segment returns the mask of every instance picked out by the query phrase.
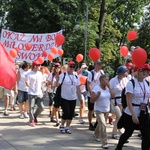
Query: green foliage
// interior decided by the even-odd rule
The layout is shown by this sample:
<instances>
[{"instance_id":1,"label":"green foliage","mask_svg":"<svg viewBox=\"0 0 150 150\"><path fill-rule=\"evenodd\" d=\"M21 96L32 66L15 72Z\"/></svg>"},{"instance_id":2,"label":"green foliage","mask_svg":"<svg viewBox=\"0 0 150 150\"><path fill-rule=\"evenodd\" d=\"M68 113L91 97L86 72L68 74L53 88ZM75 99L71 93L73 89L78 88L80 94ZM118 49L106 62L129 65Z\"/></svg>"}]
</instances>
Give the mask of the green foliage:
<instances>
[{"instance_id":1,"label":"green foliage","mask_svg":"<svg viewBox=\"0 0 150 150\"><path fill-rule=\"evenodd\" d=\"M64 52L64 57L70 57L74 59L79 52L84 55L85 51L85 31L86 27L87 5L89 6L88 17L88 41L86 54L88 63L92 62L88 56L88 52L92 47L96 47L100 40L99 31L100 33L100 24L99 20L102 0L41 0L24 0L22 1L18 0L1 0L2 2L0 12L1 20L0 24L0 28L9 28L9 29L17 32L34 33L49 33L59 31L57 30L63 29L63 33L65 36L66 41L63 45ZM136 45L140 46L146 49L150 57L150 46L149 42L150 32L150 17L147 12L143 18L144 12L144 8L150 3L149 0L128 1L126 0L108 0L106 4L104 23L102 34L101 47L101 60L104 62L105 66L111 68L109 72L114 73L113 70L115 70L118 65L123 64L124 58L120 56L119 50L121 45L128 45L126 46ZM128 31L133 29L137 30L139 34L138 39L132 42L128 41L126 37ZM148 12L150 12L150 8L148 8Z\"/></svg>"}]
</instances>

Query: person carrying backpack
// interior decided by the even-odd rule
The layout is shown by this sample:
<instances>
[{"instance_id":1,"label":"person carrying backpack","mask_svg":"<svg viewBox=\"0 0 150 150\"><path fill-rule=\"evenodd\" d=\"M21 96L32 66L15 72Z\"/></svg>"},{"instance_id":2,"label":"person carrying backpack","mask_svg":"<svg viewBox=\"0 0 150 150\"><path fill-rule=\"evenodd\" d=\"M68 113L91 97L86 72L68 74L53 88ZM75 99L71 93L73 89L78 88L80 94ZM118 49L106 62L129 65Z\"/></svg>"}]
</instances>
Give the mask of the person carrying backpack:
<instances>
[{"instance_id":1,"label":"person carrying backpack","mask_svg":"<svg viewBox=\"0 0 150 150\"><path fill-rule=\"evenodd\" d=\"M95 86L100 84L100 80L99 79L102 74L104 74L104 72L102 70L102 63L101 61L98 61L94 62L94 69L90 72L88 74L87 82L87 86L88 94L87 92L88 100L88 116L89 126L89 130L94 131L96 127L97 123L97 121L94 126L92 123L93 114L94 108L94 103L91 103L90 100L91 95L92 91L92 90Z\"/></svg>"},{"instance_id":2,"label":"person carrying backpack","mask_svg":"<svg viewBox=\"0 0 150 150\"><path fill-rule=\"evenodd\" d=\"M113 139L117 139L117 141L122 133L121 129L117 130L117 124L120 117L122 113L122 109L121 96L122 90L125 88L128 81L127 76L127 68L124 66L119 66L117 69L117 75L113 78L110 80L110 85L111 87L114 91L116 93L116 97L112 99L111 100L111 112L113 115L114 113L116 117L115 120L112 132L112 137Z\"/></svg>"},{"instance_id":3,"label":"person carrying backpack","mask_svg":"<svg viewBox=\"0 0 150 150\"><path fill-rule=\"evenodd\" d=\"M122 119L124 126L123 126L125 130L123 134L121 136L115 150L122 150L123 145L124 145L129 138L130 137L131 137L135 129L136 130L140 130L142 137L141 149L144 150L149 150L149 121L148 106L150 94L150 87L147 83L145 79L147 74L147 69L143 66L141 67L135 67L134 70L134 80L135 86L133 89L133 84L130 80L127 84L126 88L126 92L127 107L126 107L122 116Z\"/></svg>"}]
</instances>

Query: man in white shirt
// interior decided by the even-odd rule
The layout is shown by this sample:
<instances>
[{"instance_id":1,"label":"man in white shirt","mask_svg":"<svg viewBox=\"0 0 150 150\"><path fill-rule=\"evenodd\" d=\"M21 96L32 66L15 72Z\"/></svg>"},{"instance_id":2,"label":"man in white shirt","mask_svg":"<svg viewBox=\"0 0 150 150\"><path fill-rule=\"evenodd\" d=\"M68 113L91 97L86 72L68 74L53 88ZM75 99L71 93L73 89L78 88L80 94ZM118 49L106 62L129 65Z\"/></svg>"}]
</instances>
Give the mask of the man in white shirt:
<instances>
[{"instance_id":1,"label":"man in white shirt","mask_svg":"<svg viewBox=\"0 0 150 150\"><path fill-rule=\"evenodd\" d=\"M27 79L26 83L29 87L28 95L29 95L29 125L31 126L35 126L35 123L39 122L37 120L37 116L42 113L43 109L44 111L43 97L45 97L44 89L44 85L43 76L41 72L39 71L40 69L41 65L38 61L34 61L32 64L33 68L32 71L27 74ZM37 105L37 109L36 110L34 114L34 108L35 104Z\"/></svg>"}]
</instances>

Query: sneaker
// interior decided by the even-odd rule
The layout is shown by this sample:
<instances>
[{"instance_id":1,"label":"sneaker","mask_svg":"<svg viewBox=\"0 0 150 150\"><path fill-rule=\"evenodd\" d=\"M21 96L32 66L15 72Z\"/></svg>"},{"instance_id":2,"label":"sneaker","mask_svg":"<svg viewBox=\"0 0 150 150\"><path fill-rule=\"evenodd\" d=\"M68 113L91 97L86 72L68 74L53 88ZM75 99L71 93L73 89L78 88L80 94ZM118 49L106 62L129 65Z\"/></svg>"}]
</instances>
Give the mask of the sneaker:
<instances>
[{"instance_id":1,"label":"sneaker","mask_svg":"<svg viewBox=\"0 0 150 150\"><path fill-rule=\"evenodd\" d=\"M103 150L104 149L108 149L109 148L107 144L106 145L102 145Z\"/></svg>"},{"instance_id":2,"label":"sneaker","mask_svg":"<svg viewBox=\"0 0 150 150\"><path fill-rule=\"evenodd\" d=\"M52 118L51 118L50 121L54 123L58 122L54 119Z\"/></svg>"},{"instance_id":3,"label":"sneaker","mask_svg":"<svg viewBox=\"0 0 150 150\"><path fill-rule=\"evenodd\" d=\"M8 111L4 111L4 116L9 116L9 115Z\"/></svg>"},{"instance_id":4,"label":"sneaker","mask_svg":"<svg viewBox=\"0 0 150 150\"><path fill-rule=\"evenodd\" d=\"M38 123L37 117L34 116L34 122L37 123Z\"/></svg>"},{"instance_id":5,"label":"sneaker","mask_svg":"<svg viewBox=\"0 0 150 150\"><path fill-rule=\"evenodd\" d=\"M95 135L95 133L93 136L96 141L101 142L100 138L97 138Z\"/></svg>"},{"instance_id":6,"label":"sneaker","mask_svg":"<svg viewBox=\"0 0 150 150\"><path fill-rule=\"evenodd\" d=\"M85 122L83 119L79 119L79 122L80 124L84 124Z\"/></svg>"},{"instance_id":7,"label":"sneaker","mask_svg":"<svg viewBox=\"0 0 150 150\"><path fill-rule=\"evenodd\" d=\"M94 131L95 129L92 123L90 123L89 128L89 130Z\"/></svg>"},{"instance_id":8,"label":"sneaker","mask_svg":"<svg viewBox=\"0 0 150 150\"><path fill-rule=\"evenodd\" d=\"M66 128L65 131L65 133L70 134L72 134L70 130L68 129L70 128Z\"/></svg>"},{"instance_id":9,"label":"sneaker","mask_svg":"<svg viewBox=\"0 0 150 150\"><path fill-rule=\"evenodd\" d=\"M35 126L34 120L30 121L29 125L33 127Z\"/></svg>"},{"instance_id":10,"label":"sneaker","mask_svg":"<svg viewBox=\"0 0 150 150\"><path fill-rule=\"evenodd\" d=\"M112 137L114 139L119 140L120 136L116 134L113 134Z\"/></svg>"},{"instance_id":11,"label":"sneaker","mask_svg":"<svg viewBox=\"0 0 150 150\"><path fill-rule=\"evenodd\" d=\"M77 117L79 114L75 112L74 113L73 117Z\"/></svg>"},{"instance_id":12,"label":"sneaker","mask_svg":"<svg viewBox=\"0 0 150 150\"><path fill-rule=\"evenodd\" d=\"M22 113L20 116L20 119L24 119L24 115Z\"/></svg>"},{"instance_id":13,"label":"sneaker","mask_svg":"<svg viewBox=\"0 0 150 150\"><path fill-rule=\"evenodd\" d=\"M55 126L56 126L56 127L60 125L60 123L58 121Z\"/></svg>"},{"instance_id":14,"label":"sneaker","mask_svg":"<svg viewBox=\"0 0 150 150\"><path fill-rule=\"evenodd\" d=\"M24 116L25 118L29 118L29 114L28 116L27 112L24 112Z\"/></svg>"},{"instance_id":15,"label":"sneaker","mask_svg":"<svg viewBox=\"0 0 150 150\"><path fill-rule=\"evenodd\" d=\"M65 133L65 128L62 126L60 126L60 131L61 133Z\"/></svg>"}]
</instances>

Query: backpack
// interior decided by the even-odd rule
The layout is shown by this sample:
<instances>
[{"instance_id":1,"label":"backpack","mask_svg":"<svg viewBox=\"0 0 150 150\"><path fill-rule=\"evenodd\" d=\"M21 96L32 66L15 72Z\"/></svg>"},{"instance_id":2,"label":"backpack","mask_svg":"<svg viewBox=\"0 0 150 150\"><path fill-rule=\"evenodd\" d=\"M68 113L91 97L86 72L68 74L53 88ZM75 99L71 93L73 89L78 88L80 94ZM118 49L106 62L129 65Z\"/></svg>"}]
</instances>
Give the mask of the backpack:
<instances>
[{"instance_id":1,"label":"backpack","mask_svg":"<svg viewBox=\"0 0 150 150\"><path fill-rule=\"evenodd\" d=\"M94 70L90 71L92 75L92 82L94 79L94 71L92 71ZM85 82L86 91L88 91L87 84L87 77L86 80L86 84ZM102 76L104 74L101 70L100 72Z\"/></svg>"},{"instance_id":2,"label":"backpack","mask_svg":"<svg viewBox=\"0 0 150 150\"><path fill-rule=\"evenodd\" d=\"M55 108L59 108L60 105L61 107L61 87L65 78L66 74L66 71L64 74L63 80L62 78L62 83L57 87L56 92L54 98L54 106Z\"/></svg>"},{"instance_id":3,"label":"backpack","mask_svg":"<svg viewBox=\"0 0 150 150\"><path fill-rule=\"evenodd\" d=\"M123 109L125 109L127 106L126 96L125 91L126 88L125 87L122 91L121 96L121 101ZM129 80L131 81L133 85L133 90L135 87L135 83L134 79ZM146 81L148 85L149 87L149 83L146 79L145 81Z\"/></svg>"}]
</instances>

